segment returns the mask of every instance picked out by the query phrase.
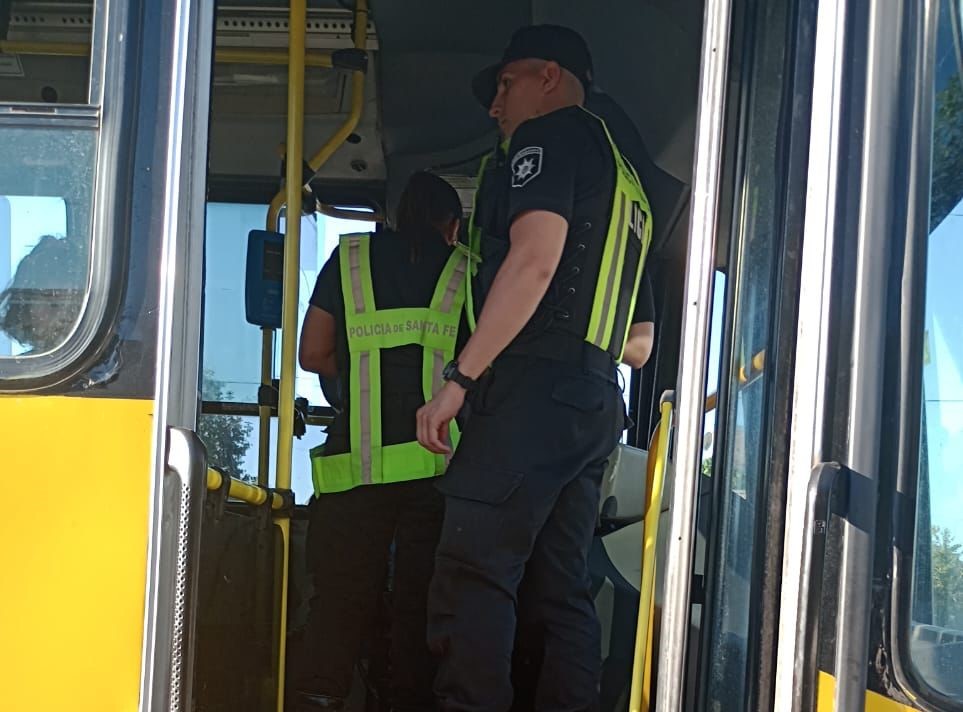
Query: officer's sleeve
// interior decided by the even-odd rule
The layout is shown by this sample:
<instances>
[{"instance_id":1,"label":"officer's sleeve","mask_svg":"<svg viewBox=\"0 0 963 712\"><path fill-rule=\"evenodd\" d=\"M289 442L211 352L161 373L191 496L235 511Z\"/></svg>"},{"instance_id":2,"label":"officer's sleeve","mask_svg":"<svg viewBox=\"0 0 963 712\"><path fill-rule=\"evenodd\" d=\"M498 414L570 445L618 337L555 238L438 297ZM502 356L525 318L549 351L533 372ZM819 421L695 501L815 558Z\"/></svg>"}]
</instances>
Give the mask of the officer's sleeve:
<instances>
[{"instance_id":1,"label":"officer's sleeve","mask_svg":"<svg viewBox=\"0 0 963 712\"><path fill-rule=\"evenodd\" d=\"M540 210L556 213L571 223L573 212L576 172L579 152L582 146L571 122L557 112L546 116L524 122L515 132L508 152L509 168L507 179L510 183L508 209L509 224L519 215L527 211Z\"/></svg>"},{"instance_id":2,"label":"officer's sleeve","mask_svg":"<svg viewBox=\"0 0 963 712\"><path fill-rule=\"evenodd\" d=\"M309 301L311 305L321 309L333 315L338 314L342 306L343 295L342 294L340 269L339 248L336 247L318 275L314 289Z\"/></svg>"},{"instance_id":3,"label":"officer's sleeve","mask_svg":"<svg viewBox=\"0 0 963 712\"><path fill-rule=\"evenodd\" d=\"M643 271L636 300L635 310L633 316L632 323L635 324L647 322L655 322L656 318L653 290L647 271Z\"/></svg>"}]
</instances>

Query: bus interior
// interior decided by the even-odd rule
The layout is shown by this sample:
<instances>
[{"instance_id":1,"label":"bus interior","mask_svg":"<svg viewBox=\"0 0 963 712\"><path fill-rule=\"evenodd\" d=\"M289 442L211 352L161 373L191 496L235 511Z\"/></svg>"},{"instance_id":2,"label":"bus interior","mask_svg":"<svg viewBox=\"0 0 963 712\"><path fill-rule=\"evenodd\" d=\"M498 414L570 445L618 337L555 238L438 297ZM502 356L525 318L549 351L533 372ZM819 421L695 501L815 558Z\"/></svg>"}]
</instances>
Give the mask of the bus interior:
<instances>
[{"instance_id":1,"label":"bus interior","mask_svg":"<svg viewBox=\"0 0 963 712\"><path fill-rule=\"evenodd\" d=\"M597 97L614 128L629 140L656 219L648 269L656 292L658 339L650 362L640 374L625 369L625 396L633 423L625 441L645 450L659 413L659 396L672 387L676 371L703 14L702 1L620 0L601 13L590 3L503 0L481 3L468 0L372 1L363 48L368 57L365 73L350 71L355 15L351 3L330 0L308 2L304 118L305 162L347 126L352 126L309 179L314 205L302 218L299 323L318 272L342 233L372 229L390 213L406 179L416 169L430 169L456 186L468 214L480 159L496 144L496 127L469 90L473 73L498 58L514 29L530 23L553 23L574 27L586 38L593 55ZM262 329L245 321L244 290L248 232L264 229L270 204L283 185L287 107L288 8L286 2L231 0L217 3L213 27L215 52L211 81L199 435L206 444L210 466L241 480L274 485L278 409L271 409L269 451L259 454L259 408L271 403L270 389L262 389ZM276 667L278 576L268 575L278 566L277 537L250 506L211 494L202 534L194 693L198 710L231 709L241 701L262 700L256 709L269 709ZM0 96L4 101L82 103L87 89L89 51L78 50L91 42L91 1L7 3L4 51L18 50L19 76L0 75ZM639 587L645 453L623 466L627 501L615 507L614 486L600 520L597 585L606 631L606 709L626 704L633 657L636 611L631 602ZM302 561L306 524L305 507L312 493L308 450L323 441L323 425L332 414L315 375L297 371L296 393L303 434L295 443L292 478L296 507L292 517L288 626L294 640L305 617L310 585ZM312 65L312 56L341 51L347 64L339 69ZM273 387L279 376L280 337L272 332L269 358ZM360 116L351 117L358 85L363 88ZM377 680L354 686L376 696ZM602 541L617 552L615 569Z\"/></svg>"},{"instance_id":2,"label":"bus interior","mask_svg":"<svg viewBox=\"0 0 963 712\"><path fill-rule=\"evenodd\" d=\"M703 0L612 0L606 3L541 0L369 0L358 0L308 1L303 115L305 178L298 279L298 324L303 317L318 273L342 233L371 230L388 220L409 174L427 168L455 185L469 214L480 160L497 143L496 127L471 94L471 78L478 69L498 59L514 29L531 23L554 23L578 29L593 52L595 85L587 103L605 118L642 177L654 214L654 237L646 268L654 287L657 314L655 349L642 371L623 369L626 404L632 423L623 440L628 447L611 463L593 552L592 574L603 631L603 712L628 709L636 646L647 472L651 438L659 430L662 396L677 387L705 10ZM288 118L288 3L284 0L219 0L213 9L211 75L195 78L210 89L202 304L196 305L202 347L197 379L197 427L213 471L203 513L194 650L193 710L276 710L279 674L299 662L294 651L312 591L303 561L311 485L309 450L322 442L332 413L316 375L296 370L289 565L281 532L272 523L272 495L253 506L225 484L229 478L270 488L276 486L281 332L248 323L244 312L248 243L251 231L283 231L287 212L279 212ZM738 4L728 62L727 101L707 379L705 440L693 581L704 587L694 606L716 594L728 610L749 611L750 581L765 561L756 511L768 493L751 474L788 455L771 447L772 433L746 425L761 417L787 372L763 373L789 343L776 341L777 323L794 318L798 304L776 294L797 284L799 237L791 238L771 196L790 185L780 172L788 159L776 150L792 112L783 85L799 18L786 8L762 10ZM93 0L0 0L0 102L84 104L89 88ZM700 695L721 701L755 683L742 677L754 622L739 614L708 631L694 615L690 659L714 670L717 678L687 680ZM349 706L351 710L380 710L387 651L385 621L374 621ZM33 207L46 212L45 232L62 234L90 220L85 196L62 195L61 181L40 176L26 194L62 198ZM713 483L713 442L721 409L732 408L725 467L743 474ZM655 592L665 572L664 544L672 466L666 465ZM23 195L22 164L0 165L0 195ZM654 699L655 659L645 672L647 698ZM732 256L738 255L739 294L729 286ZM742 559L732 553L740 542L757 546ZM288 638L286 663L277 640ZM764 593L775 606L778 588ZM658 613L652 622L658 647Z\"/></svg>"}]
</instances>

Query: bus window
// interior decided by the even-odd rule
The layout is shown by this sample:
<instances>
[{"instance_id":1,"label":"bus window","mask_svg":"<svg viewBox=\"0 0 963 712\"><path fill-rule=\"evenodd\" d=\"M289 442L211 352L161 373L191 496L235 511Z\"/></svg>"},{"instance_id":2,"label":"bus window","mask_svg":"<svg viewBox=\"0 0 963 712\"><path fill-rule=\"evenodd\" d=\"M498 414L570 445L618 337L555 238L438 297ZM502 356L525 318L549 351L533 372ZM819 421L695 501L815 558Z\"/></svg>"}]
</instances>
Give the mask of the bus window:
<instances>
[{"instance_id":1,"label":"bus window","mask_svg":"<svg viewBox=\"0 0 963 712\"><path fill-rule=\"evenodd\" d=\"M959 515L963 507L963 293L960 289L959 265L963 263L963 144L963 85L950 28L950 10L945 2L941 15L941 35L937 62L930 223L926 277L920 453L917 493L917 514L910 640L910 658L918 676L936 691L954 698L963 697L963 521Z\"/></svg>"},{"instance_id":2,"label":"bus window","mask_svg":"<svg viewBox=\"0 0 963 712\"><path fill-rule=\"evenodd\" d=\"M12 357L21 359L53 352L68 339L79 317L86 294L90 240L91 175L96 135L92 131L56 130L23 128L6 130L0 143L0 152L4 157L0 170L0 373L4 373L3 361ZM24 194L24 188L33 189L31 194Z\"/></svg>"},{"instance_id":3,"label":"bus window","mask_svg":"<svg viewBox=\"0 0 963 712\"><path fill-rule=\"evenodd\" d=\"M257 204L208 203L207 216L202 390L203 407L197 430L207 449L210 464L239 479L256 482L258 454L258 418L255 414L260 383L261 329L245 322L244 291L247 235L250 230L263 228L268 206ZM298 326L303 321L318 273L337 245L341 234L375 229L371 222L333 218L318 214L302 218ZM306 435L294 443L292 485L297 503L305 503L312 493L309 450L323 442L324 434L319 427L309 427ZM306 398L310 406L329 406L317 376L297 368L295 388L296 396ZM273 483L276 460L277 420L271 419L269 482ZM276 335L274 341L274 378L280 378L280 338Z\"/></svg>"},{"instance_id":4,"label":"bus window","mask_svg":"<svg viewBox=\"0 0 963 712\"><path fill-rule=\"evenodd\" d=\"M713 466L714 440L717 415L717 395L721 361L722 335L726 293L726 274L716 269L713 290L706 389L706 410L704 418L702 474L711 477Z\"/></svg>"},{"instance_id":5,"label":"bus window","mask_svg":"<svg viewBox=\"0 0 963 712\"><path fill-rule=\"evenodd\" d=\"M93 23L93 2L89 0L85 3L27 3L3 4L0 8L0 102L59 104L88 104L91 32Z\"/></svg>"}]
</instances>

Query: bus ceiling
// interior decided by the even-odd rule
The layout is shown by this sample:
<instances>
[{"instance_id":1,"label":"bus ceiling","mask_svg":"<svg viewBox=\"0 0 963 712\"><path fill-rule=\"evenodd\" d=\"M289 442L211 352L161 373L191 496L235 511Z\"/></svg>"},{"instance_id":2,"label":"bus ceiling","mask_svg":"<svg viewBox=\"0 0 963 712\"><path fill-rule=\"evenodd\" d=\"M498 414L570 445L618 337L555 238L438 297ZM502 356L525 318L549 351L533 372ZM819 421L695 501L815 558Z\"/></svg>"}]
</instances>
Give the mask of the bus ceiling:
<instances>
[{"instance_id":1,"label":"bus ceiling","mask_svg":"<svg viewBox=\"0 0 963 712\"><path fill-rule=\"evenodd\" d=\"M481 155L495 144L492 122L470 93L470 79L478 68L497 60L514 29L528 23L557 23L574 27L584 35L593 52L597 87L616 100L635 125L655 165L683 186L691 181L703 0L613 0L606 13L598 13L594 2L563 3L547 0L420 0L415 12L407 0L372 0L368 39L370 58L362 119L349 142L325 163L318 177L327 182L364 182L381 186L389 205L393 204L407 175L416 168L434 167L447 176L472 176ZM285 139L286 67L276 59L287 47L287 2L232 0L217 4L216 46L220 54L214 68L210 170L215 177L279 177L278 145ZM0 19L1 43L80 45L89 40L91 0L68 2L12 1L9 18ZM52 86L61 97L82 95L85 58L5 51L17 57L22 70L20 77L0 76L0 101L42 101ZM315 151L342 123L351 103L349 74L309 65L306 75L305 112L305 149ZM309 0L308 51L317 53L351 47L351 0ZM686 238L684 218L664 237L679 257ZM236 53L254 50L263 54L257 62L245 63ZM675 205L662 210L655 199L656 215L674 211Z\"/></svg>"}]
</instances>

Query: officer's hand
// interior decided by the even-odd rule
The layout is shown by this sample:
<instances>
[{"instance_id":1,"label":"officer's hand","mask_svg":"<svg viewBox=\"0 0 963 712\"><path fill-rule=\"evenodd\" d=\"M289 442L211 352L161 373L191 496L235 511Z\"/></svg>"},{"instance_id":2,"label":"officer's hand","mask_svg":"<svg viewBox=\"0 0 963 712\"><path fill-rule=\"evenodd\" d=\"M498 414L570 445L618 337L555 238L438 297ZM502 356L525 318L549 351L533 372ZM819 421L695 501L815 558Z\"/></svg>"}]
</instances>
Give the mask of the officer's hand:
<instances>
[{"instance_id":1,"label":"officer's hand","mask_svg":"<svg viewBox=\"0 0 963 712\"><path fill-rule=\"evenodd\" d=\"M437 454L451 454L452 450L450 445L449 430L450 423L464 405L466 391L455 383L449 382L427 403L417 413L417 437L420 444L428 450Z\"/></svg>"}]
</instances>

